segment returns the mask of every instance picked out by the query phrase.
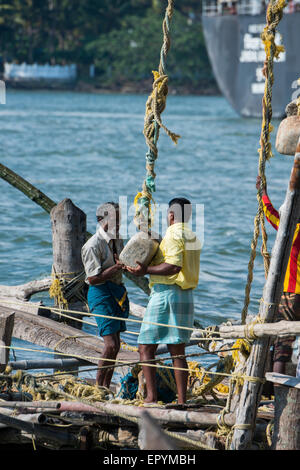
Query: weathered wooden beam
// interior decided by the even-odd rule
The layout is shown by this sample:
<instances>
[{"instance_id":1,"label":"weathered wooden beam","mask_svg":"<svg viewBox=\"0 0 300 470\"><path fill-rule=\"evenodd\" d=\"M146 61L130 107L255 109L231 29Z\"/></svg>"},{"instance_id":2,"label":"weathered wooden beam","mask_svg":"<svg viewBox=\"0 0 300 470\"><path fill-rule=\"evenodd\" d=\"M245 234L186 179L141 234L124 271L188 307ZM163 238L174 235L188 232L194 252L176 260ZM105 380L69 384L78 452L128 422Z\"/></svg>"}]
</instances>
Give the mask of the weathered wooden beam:
<instances>
[{"instance_id":1,"label":"weathered wooden beam","mask_svg":"<svg viewBox=\"0 0 300 470\"><path fill-rule=\"evenodd\" d=\"M157 424L162 425L176 425L178 424L185 425L191 428L205 428L217 425L217 419L220 409L208 408L203 407L203 408L196 411L168 409L158 407L139 407L131 405L113 404L106 402L101 403L101 407L103 411L113 409L115 413L120 413L120 415L126 415L133 417L140 418L145 410L146 410L149 415L156 420ZM227 414L224 418L227 425L232 426L235 422L235 417L231 414ZM93 409L92 404L87 410L92 411ZM98 411L95 407L93 411Z\"/></svg>"},{"instance_id":2,"label":"weathered wooden beam","mask_svg":"<svg viewBox=\"0 0 300 470\"><path fill-rule=\"evenodd\" d=\"M15 319L13 333L14 337L39 345L64 354L85 360L90 363L98 364L98 357L102 357L103 345L103 341L100 337L83 332L81 332L74 328L63 323L59 323L50 319L42 317L18 310L15 310ZM118 356L119 359L130 362L139 360L138 352L126 350L126 351L121 350ZM0 312L11 312L11 309L0 307Z\"/></svg>"},{"instance_id":3,"label":"weathered wooden beam","mask_svg":"<svg viewBox=\"0 0 300 470\"><path fill-rule=\"evenodd\" d=\"M65 370L63 371L69 370L76 369L81 366L89 364L88 362L73 358L69 358L63 359L58 358L56 359L32 360L26 360L12 361L8 362L8 364L12 370L25 370L44 369L48 369Z\"/></svg>"},{"instance_id":4,"label":"weathered wooden beam","mask_svg":"<svg viewBox=\"0 0 300 470\"><path fill-rule=\"evenodd\" d=\"M24 414L21 410L19 411L15 409L4 407L2 407L2 403L0 403L0 414L3 414L7 416L14 416L23 421L34 423L38 423L43 424L46 422L46 418L45 414L39 412L27 413Z\"/></svg>"},{"instance_id":5,"label":"weathered wooden beam","mask_svg":"<svg viewBox=\"0 0 300 470\"><path fill-rule=\"evenodd\" d=\"M78 440L76 436L70 432L58 431L57 428L53 429L45 426L41 424L29 422L0 413L0 423L4 424L8 426L30 434L30 435L42 440L46 442L51 442L57 445L61 446L66 445L77 446Z\"/></svg>"},{"instance_id":6,"label":"weathered wooden beam","mask_svg":"<svg viewBox=\"0 0 300 470\"><path fill-rule=\"evenodd\" d=\"M42 207L46 212L50 213L51 209L56 205L56 203L39 190L26 180L16 173L4 165L0 163L0 177L6 181L14 187L22 192L34 202Z\"/></svg>"},{"instance_id":7,"label":"weathered wooden beam","mask_svg":"<svg viewBox=\"0 0 300 470\"><path fill-rule=\"evenodd\" d=\"M13 295L10 295L9 286L5 286L3 287L8 288L7 292L8 296L2 296L0 288L0 306L4 308L7 307L11 309L15 309L34 314L39 315L43 315L43 313L48 312L50 315L53 306L45 306L41 301L35 302L26 301L25 298L18 298ZM143 318L146 309L142 306L134 303L130 301L129 304L130 310L130 314L135 317L139 318ZM80 311L84 312L88 315L87 308L82 306ZM48 286L46 290L50 288L52 282L52 278ZM15 291L10 292L13 294Z\"/></svg>"},{"instance_id":8,"label":"weathered wooden beam","mask_svg":"<svg viewBox=\"0 0 300 470\"><path fill-rule=\"evenodd\" d=\"M21 310L21 311L36 315L42 315L47 313L49 315L51 314L50 307L45 307L41 301L35 302L31 302L18 299L11 297L0 297L0 306L3 310L7 308L11 310Z\"/></svg>"},{"instance_id":9,"label":"weathered wooden beam","mask_svg":"<svg viewBox=\"0 0 300 470\"><path fill-rule=\"evenodd\" d=\"M274 372L270 372L266 373L266 379L271 382L278 385L300 389L300 377L295 377L287 375Z\"/></svg>"},{"instance_id":10,"label":"weathered wooden beam","mask_svg":"<svg viewBox=\"0 0 300 470\"><path fill-rule=\"evenodd\" d=\"M49 290L53 278L49 277L41 280L34 280L27 283L21 285L13 286L0 285L0 298L11 297L21 301L25 300L29 300L32 295L45 291Z\"/></svg>"},{"instance_id":11,"label":"weathered wooden beam","mask_svg":"<svg viewBox=\"0 0 300 470\"><path fill-rule=\"evenodd\" d=\"M4 347L9 347L11 343L12 335L14 324L14 319L15 315L14 312L0 312L0 368L0 372L3 372L5 369L9 359L9 349Z\"/></svg>"},{"instance_id":12,"label":"weathered wooden beam","mask_svg":"<svg viewBox=\"0 0 300 470\"><path fill-rule=\"evenodd\" d=\"M300 335L300 321L287 321L283 320L275 323L260 323L252 324L250 331L249 325L242 325L220 326L219 331L220 337L225 339L228 338L247 338L252 335L252 339L258 338L274 336L275 337L279 336L281 337L295 335Z\"/></svg>"},{"instance_id":13,"label":"weathered wooden beam","mask_svg":"<svg viewBox=\"0 0 300 470\"><path fill-rule=\"evenodd\" d=\"M32 409L38 410L42 409L43 410L47 409L47 410L51 409L51 411L58 411L59 413L60 407L60 402L54 401L2 401L0 404L2 409L3 408L8 408L21 409L23 413L25 409L27 409L34 410Z\"/></svg>"},{"instance_id":14,"label":"weathered wooden beam","mask_svg":"<svg viewBox=\"0 0 300 470\"><path fill-rule=\"evenodd\" d=\"M283 283L290 254L291 247L297 222L298 222L300 210L300 140L299 140L293 166L291 173L289 185L286 194L284 204L281 211L280 222L272 253L269 270L263 293L263 298L260 304L259 316L263 322L268 323L273 322L277 308L283 289ZM254 377L254 380L245 380L240 397L239 405L237 411L237 417L230 449L241 450L250 448L254 430L257 412L257 408L261 397L262 389L270 347L270 339L260 338L255 340L247 363L246 374L249 377Z\"/></svg>"}]
</instances>

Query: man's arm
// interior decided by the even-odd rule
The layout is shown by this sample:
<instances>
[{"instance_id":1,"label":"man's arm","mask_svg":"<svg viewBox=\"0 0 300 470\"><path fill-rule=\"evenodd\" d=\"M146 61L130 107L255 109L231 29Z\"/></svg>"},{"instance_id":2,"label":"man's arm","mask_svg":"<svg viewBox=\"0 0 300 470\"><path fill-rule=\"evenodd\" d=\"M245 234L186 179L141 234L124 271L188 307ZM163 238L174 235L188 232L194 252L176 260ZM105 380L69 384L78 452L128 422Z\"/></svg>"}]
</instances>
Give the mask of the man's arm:
<instances>
[{"instance_id":1,"label":"man's arm","mask_svg":"<svg viewBox=\"0 0 300 470\"><path fill-rule=\"evenodd\" d=\"M123 269L123 265L117 260L115 265L112 266L106 269L101 273L95 276L88 277L87 280L89 281L90 285L96 285L100 283L104 282L113 278L114 276L118 271Z\"/></svg>"},{"instance_id":2,"label":"man's arm","mask_svg":"<svg viewBox=\"0 0 300 470\"><path fill-rule=\"evenodd\" d=\"M181 269L181 266L178 266L167 263L162 263L158 265L154 266L148 266L148 267L138 262L137 261L138 267L136 268L132 268L128 266L126 268L128 271L137 276L142 276L146 274L160 275L164 276L169 275L174 275L179 273Z\"/></svg>"},{"instance_id":3,"label":"man's arm","mask_svg":"<svg viewBox=\"0 0 300 470\"><path fill-rule=\"evenodd\" d=\"M119 270L123 269L123 265L119 261L115 254L115 264L108 268L104 270L102 267L100 250L94 247L87 246L89 247L84 246L82 249L82 260L88 281L90 285L96 285L111 279Z\"/></svg>"},{"instance_id":4,"label":"man's arm","mask_svg":"<svg viewBox=\"0 0 300 470\"><path fill-rule=\"evenodd\" d=\"M262 198L264 214L265 214L266 218L271 225L277 230L278 230L280 220L280 216L278 212L273 206L268 196L266 186L262 186ZM259 191L261 183L261 179L260 176L257 176L256 187Z\"/></svg>"}]
</instances>

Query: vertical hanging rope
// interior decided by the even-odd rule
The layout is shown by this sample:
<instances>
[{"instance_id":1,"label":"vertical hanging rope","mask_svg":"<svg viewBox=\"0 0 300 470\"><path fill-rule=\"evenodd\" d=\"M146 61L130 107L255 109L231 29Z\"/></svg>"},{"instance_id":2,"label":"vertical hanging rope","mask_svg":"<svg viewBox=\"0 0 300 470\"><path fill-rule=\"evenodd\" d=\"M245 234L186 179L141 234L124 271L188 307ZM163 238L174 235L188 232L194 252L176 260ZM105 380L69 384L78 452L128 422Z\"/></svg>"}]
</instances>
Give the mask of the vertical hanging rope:
<instances>
[{"instance_id":1,"label":"vertical hanging rope","mask_svg":"<svg viewBox=\"0 0 300 470\"><path fill-rule=\"evenodd\" d=\"M270 260L270 256L267 249L267 235L265 225L262 198L262 187L266 185L265 168L266 161L272 157L272 149L270 139L270 134L273 129L271 125L272 113L272 89L274 81L273 68L275 58L278 58L280 53L284 51L284 47L275 43L276 29L283 15L283 9L286 5L285 0L271 0L268 6L266 16L266 25L261 35L266 54L266 58L263 70L265 81L264 95L262 101L262 121L260 141L258 173L261 178L261 186L257 193L258 206L258 210L254 220L254 231L251 246L251 252L248 267L248 276L245 291L244 305L241 316L242 324L245 324L250 300L250 294L253 277L254 262L256 255L256 250L261 226L262 234L262 245L261 252L263 256L265 273L267 277Z\"/></svg>"},{"instance_id":2,"label":"vertical hanging rope","mask_svg":"<svg viewBox=\"0 0 300 470\"><path fill-rule=\"evenodd\" d=\"M136 210L135 217L136 224L140 229L148 231L152 224L152 218L151 201L153 201L152 193L155 191L155 179L156 175L154 171L155 162L158 156L157 141L158 141L160 128L162 128L175 144L180 136L170 131L162 122L161 115L165 108L168 91L168 77L166 73L166 60L170 47L170 24L172 19L174 8L174 4L173 0L168 0L168 2L162 27L163 31L163 42L160 54L160 61L158 71L153 71L154 79L153 86L153 90L146 103L146 107L143 132L148 148L146 155L146 177L143 184L142 191L137 194L134 201Z\"/></svg>"},{"instance_id":3,"label":"vertical hanging rope","mask_svg":"<svg viewBox=\"0 0 300 470\"><path fill-rule=\"evenodd\" d=\"M297 105L298 111L298 117L300 114L300 95L297 99L297 103L296 101ZM297 81L298 85L300 85L300 77Z\"/></svg>"}]
</instances>

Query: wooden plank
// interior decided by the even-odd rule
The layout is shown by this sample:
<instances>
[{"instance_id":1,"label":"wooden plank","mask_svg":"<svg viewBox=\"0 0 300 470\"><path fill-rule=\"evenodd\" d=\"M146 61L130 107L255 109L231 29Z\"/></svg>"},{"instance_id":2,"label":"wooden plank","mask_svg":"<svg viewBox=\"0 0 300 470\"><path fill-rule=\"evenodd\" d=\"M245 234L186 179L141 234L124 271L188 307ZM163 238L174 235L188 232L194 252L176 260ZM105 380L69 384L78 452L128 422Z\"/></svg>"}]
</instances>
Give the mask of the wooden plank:
<instances>
[{"instance_id":1,"label":"wooden plank","mask_svg":"<svg viewBox=\"0 0 300 470\"><path fill-rule=\"evenodd\" d=\"M43 315L43 313L48 312L50 315L52 306L45 306L41 301L37 302L33 302L27 301L23 298L21 299L10 294L10 290L6 290L7 296L1 295L1 288L0 290L0 307L19 310L30 313L38 315ZM144 315L146 308L140 305L134 303L130 301L129 304L130 310L130 314L135 317L142 319ZM88 317L89 315L86 306L85 306L79 311L85 312ZM13 294L15 293L14 288L18 287L22 288L24 286L12 286L13 288L11 292ZM51 281L49 284L46 290L50 289ZM2 286L8 289L11 287L9 286Z\"/></svg>"},{"instance_id":2,"label":"wooden plank","mask_svg":"<svg viewBox=\"0 0 300 470\"><path fill-rule=\"evenodd\" d=\"M103 341L100 337L79 331L76 329L63 323L59 323L53 320L17 310L15 310L15 319L13 332L13 336L22 340L44 347L64 353L68 356L80 358L94 364L98 364L98 358L102 357L103 345ZM117 359L130 362L139 360L139 356L137 352L128 350L124 351L121 350ZM12 312L12 309L0 307L0 312Z\"/></svg>"},{"instance_id":3,"label":"wooden plank","mask_svg":"<svg viewBox=\"0 0 300 470\"><path fill-rule=\"evenodd\" d=\"M287 375L274 372L267 372L265 376L268 381L276 384L288 387L291 387L295 388L300 389L300 378Z\"/></svg>"}]
</instances>

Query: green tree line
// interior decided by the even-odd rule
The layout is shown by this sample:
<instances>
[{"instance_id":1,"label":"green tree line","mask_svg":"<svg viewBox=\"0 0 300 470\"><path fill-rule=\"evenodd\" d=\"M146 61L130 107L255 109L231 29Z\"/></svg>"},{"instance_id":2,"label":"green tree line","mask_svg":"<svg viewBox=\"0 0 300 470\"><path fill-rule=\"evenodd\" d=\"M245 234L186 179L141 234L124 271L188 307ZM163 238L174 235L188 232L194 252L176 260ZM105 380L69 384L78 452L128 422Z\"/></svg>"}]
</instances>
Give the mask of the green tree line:
<instances>
[{"instance_id":1,"label":"green tree line","mask_svg":"<svg viewBox=\"0 0 300 470\"><path fill-rule=\"evenodd\" d=\"M0 55L3 61L61 64L76 63L81 71L86 70L90 64L94 64L96 73L95 80L104 84L121 84L127 81L136 82L149 78L151 71L157 67L162 39L162 21L167 0L0 0ZM175 12L171 27L171 48L168 58L168 74L177 84L188 84L195 86L200 83L214 83L213 77L206 50L201 25L201 0L178 0L175 4Z\"/></svg>"}]
</instances>

